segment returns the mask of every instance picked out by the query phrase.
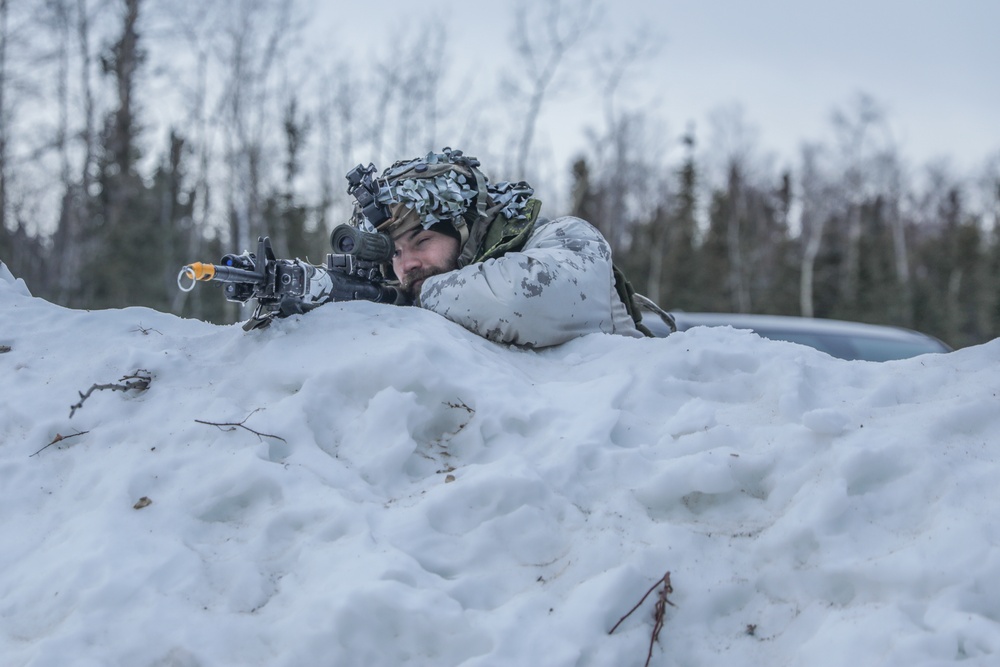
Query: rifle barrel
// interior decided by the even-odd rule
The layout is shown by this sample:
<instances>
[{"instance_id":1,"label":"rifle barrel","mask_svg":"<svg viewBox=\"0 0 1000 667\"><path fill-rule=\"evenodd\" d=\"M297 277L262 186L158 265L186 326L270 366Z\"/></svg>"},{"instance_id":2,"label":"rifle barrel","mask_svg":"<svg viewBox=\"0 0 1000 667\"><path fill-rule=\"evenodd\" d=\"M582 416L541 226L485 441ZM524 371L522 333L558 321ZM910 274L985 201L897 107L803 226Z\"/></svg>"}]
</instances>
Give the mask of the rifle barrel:
<instances>
[{"instance_id":1,"label":"rifle barrel","mask_svg":"<svg viewBox=\"0 0 1000 667\"><path fill-rule=\"evenodd\" d=\"M178 279L178 286L184 291L190 291L196 281L206 281L215 280L223 282L252 283L260 282L263 278L263 274L239 268L196 262L182 267ZM190 285L184 285L183 280L191 281Z\"/></svg>"}]
</instances>

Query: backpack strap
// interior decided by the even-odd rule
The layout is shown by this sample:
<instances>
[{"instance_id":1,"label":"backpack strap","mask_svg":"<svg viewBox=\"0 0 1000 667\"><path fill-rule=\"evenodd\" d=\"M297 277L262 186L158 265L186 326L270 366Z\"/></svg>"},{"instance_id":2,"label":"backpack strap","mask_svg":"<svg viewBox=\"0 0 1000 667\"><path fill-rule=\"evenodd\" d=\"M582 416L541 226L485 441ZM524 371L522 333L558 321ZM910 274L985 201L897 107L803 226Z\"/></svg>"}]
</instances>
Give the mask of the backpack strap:
<instances>
[{"instance_id":1,"label":"backpack strap","mask_svg":"<svg viewBox=\"0 0 1000 667\"><path fill-rule=\"evenodd\" d=\"M676 321L672 315L661 308L657 304L647 297L633 291L633 306L641 321L642 318L641 308L651 311L658 315L661 319L668 327L670 333L677 333ZM640 331L649 336L656 336L646 327L638 322L635 324ZM635 313L632 317L635 318Z\"/></svg>"},{"instance_id":2,"label":"backpack strap","mask_svg":"<svg viewBox=\"0 0 1000 667\"><path fill-rule=\"evenodd\" d=\"M632 285L624 273L617 265L613 265L613 272L615 280L615 287L618 295L624 305L636 328L646 337L655 337L651 330L641 323L642 317L639 306L637 302L637 295Z\"/></svg>"}]
</instances>

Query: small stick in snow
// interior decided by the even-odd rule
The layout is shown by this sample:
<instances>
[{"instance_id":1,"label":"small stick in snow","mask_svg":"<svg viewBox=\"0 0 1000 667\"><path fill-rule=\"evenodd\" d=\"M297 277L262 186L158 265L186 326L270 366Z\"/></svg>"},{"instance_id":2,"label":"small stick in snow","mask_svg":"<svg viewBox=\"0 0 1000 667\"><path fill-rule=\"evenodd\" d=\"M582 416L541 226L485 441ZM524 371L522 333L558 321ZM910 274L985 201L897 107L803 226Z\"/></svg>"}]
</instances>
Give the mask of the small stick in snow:
<instances>
[{"instance_id":1,"label":"small stick in snow","mask_svg":"<svg viewBox=\"0 0 1000 667\"><path fill-rule=\"evenodd\" d=\"M153 328L147 328L142 326L141 321L136 329L131 330L140 332L144 335L149 335L150 332L154 332L163 335L161 332Z\"/></svg>"},{"instance_id":2,"label":"small stick in snow","mask_svg":"<svg viewBox=\"0 0 1000 667\"><path fill-rule=\"evenodd\" d=\"M651 636L647 658L645 663L646 667L650 664L654 644L656 643L663 625L666 605L677 606L667 598L673 592L669 570L661 579L657 580L650 589L646 592L635 606L619 620L608 633L612 634L622 622L630 616L662 582L663 587L659 592L657 601L654 608L654 625Z\"/></svg>"},{"instance_id":3,"label":"small stick in snow","mask_svg":"<svg viewBox=\"0 0 1000 667\"><path fill-rule=\"evenodd\" d=\"M232 431L238 428L242 428L258 436L259 440L265 437L276 439L286 443L287 441L279 436L259 432L246 426L245 423L249 417L260 410L260 408L254 410L249 414L240 422L221 423L199 420L195 420L196 423L215 426L221 430L228 431Z\"/></svg>"},{"instance_id":4,"label":"small stick in snow","mask_svg":"<svg viewBox=\"0 0 1000 667\"><path fill-rule=\"evenodd\" d=\"M152 379L148 371L142 369L138 369L131 375L126 375L119 380L120 384L94 384L85 392L78 392L80 396L80 402L70 406L71 410L68 418L72 418L76 410L82 407L85 400L96 390L128 391L131 390L143 391L147 389Z\"/></svg>"},{"instance_id":5,"label":"small stick in snow","mask_svg":"<svg viewBox=\"0 0 1000 667\"><path fill-rule=\"evenodd\" d=\"M29 456L29 458L34 456L38 454L45 449L55 444L64 440L82 435L89 433L89 431L82 431L68 436L64 436L57 433L53 440L49 443Z\"/></svg>"}]
</instances>

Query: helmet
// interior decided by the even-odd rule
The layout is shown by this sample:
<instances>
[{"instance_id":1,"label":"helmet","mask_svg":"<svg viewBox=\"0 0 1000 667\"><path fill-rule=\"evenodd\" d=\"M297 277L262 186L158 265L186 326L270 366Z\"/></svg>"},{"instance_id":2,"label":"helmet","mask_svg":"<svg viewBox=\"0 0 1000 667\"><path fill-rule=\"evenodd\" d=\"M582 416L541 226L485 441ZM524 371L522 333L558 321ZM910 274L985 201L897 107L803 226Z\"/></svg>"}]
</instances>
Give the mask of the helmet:
<instances>
[{"instance_id":1,"label":"helmet","mask_svg":"<svg viewBox=\"0 0 1000 667\"><path fill-rule=\"evenodd\" d=\"M391 214L375 228L395 238L419 225L427 229L446 222L458 233L460 251L459 264L464 265L473 260L492 222L501 216L507 221L526 220L529 213L528 203L534 190L524 181L514 184L503 182L493 186L479 168L479 160L447 147L440 153L429 152L425 157L397 162L383 172L378 180L374 200ZM359 209L355 215L363 215Z\"/></svg>"}]
</instances>

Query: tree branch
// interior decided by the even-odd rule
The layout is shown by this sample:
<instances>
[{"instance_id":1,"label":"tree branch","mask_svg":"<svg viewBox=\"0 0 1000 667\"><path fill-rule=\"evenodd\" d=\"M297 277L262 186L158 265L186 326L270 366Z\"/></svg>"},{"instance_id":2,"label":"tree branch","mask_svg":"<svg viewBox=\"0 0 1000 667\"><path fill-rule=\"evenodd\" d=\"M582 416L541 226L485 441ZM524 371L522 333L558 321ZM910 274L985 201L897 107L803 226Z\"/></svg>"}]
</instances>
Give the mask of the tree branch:
<instances>
[{"instance_id":1,"label":"tree branch","mask_svg":"<svg viewBox=\"0 0 1000 667\"><path fill-rule=\"evenodd\" d=\"M82 407L85 400L96 390L101 390L124 391L135 390L140 392L147 389L151 381L151 374L147 371L143 369L138 369L131 375L126 375L118 381L122 384L94 384L85 392L79 392L80 398L79 402L70 406L71 410L68 418L72 418L76 410Z\"/></svg>"},{"instance_id":2,"label":"tree branch","mask_svg":"<svg viewBox=\"0 0 1000 667\"><path fill-rule=\"evenodd\" d=\"M618 628L620 624L639 608L648 596L662 583L663 587L659 592L657 601L654 607L654 624L650 640L647 658L645 663L646 667L650 664L654 644L657 642L659 634L664 624L665 609L666 605L675 606L667 597L673 591L669 571L660 579L656 581L653 585L642 597L636 605L617 622L609 632L610 635Z\"/></svg>"},{"instance_id":3,"label":"tree branch","mask_svg":"<svg viewBox=\"0 0 1000 667\"><path fill-rule=\"evenodd\" d=\"M64 440L68 439L89 433L89 431L82 431L68 436L64 436L57 433L53 440L49 443L29 456L29 458L35 456L47 448L51 446Z\"/></svg>"},{"instance_id":4,"label":"tree branch","mask_svg":"<svg viewBox=\"0 0 1000 667\"><path fill-rule=\"evenodd\" d=\"M238 428L242 428L258 436L259 440L265 437L276 439L284 442L288 442L280 436L259 432L246 426L245 423L249 417L260 410L260 408L254 410L249 414L241 422L236 422L220 423L200 420L196 419L196 423L215 426L221 430L226 431L232 431Z\"/></svg>"}]
</instances>

